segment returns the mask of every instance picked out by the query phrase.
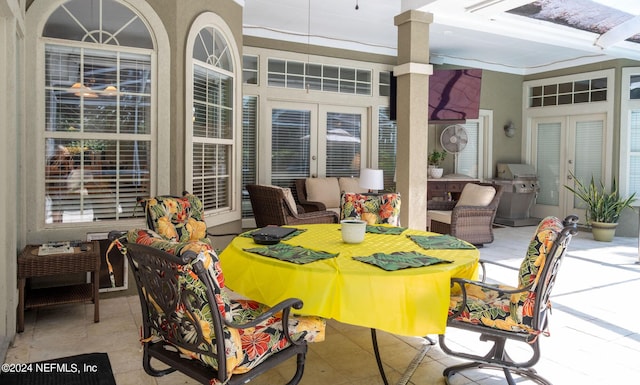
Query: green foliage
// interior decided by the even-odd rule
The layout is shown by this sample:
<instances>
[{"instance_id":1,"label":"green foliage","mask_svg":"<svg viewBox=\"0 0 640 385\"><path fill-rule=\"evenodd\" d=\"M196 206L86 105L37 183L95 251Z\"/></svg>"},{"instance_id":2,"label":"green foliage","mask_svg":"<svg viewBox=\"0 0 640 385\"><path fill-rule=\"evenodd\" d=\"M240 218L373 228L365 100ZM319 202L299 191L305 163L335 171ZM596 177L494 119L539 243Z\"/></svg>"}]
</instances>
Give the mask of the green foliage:
<instances>
[{"instance_id":1,"label":"green foliage","mask_svg":"<svg viewBox=\"0 0 640 385\"><path fill-rule=\"evenodd\" d=\"M587 222L617 223L622 211L626 208L635 209L630 205L636 201L635 192L625 199L619 195L618 186L614 177L611 191L607 192L602 180L597 187L593 177L588 185L583 184L572 172L571 175L575 181L575 188L565 185L565 187L576 195L581 200L586 204L586 218Z\"/></svg>"},{"instance_id":2,"label":"green foliage","mask_svg":"<svg viewBox=\"0 0 640 385\"><path fill-rule=\"evenodd\" d=\"M438 166L440 166L441 162L446 158L447 152L443 150L444 151L439 151L435 150L429 154L428 161L429 165Z\"/></svg>"}]
</instances>

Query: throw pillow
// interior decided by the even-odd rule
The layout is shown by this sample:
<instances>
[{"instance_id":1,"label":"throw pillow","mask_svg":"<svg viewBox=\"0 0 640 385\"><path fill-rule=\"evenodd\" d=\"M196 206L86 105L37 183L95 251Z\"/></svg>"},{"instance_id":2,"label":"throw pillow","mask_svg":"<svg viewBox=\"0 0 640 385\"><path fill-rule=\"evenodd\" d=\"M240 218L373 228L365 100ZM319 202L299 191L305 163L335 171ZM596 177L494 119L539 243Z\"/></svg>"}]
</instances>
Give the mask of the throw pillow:
<instances>
[{"instance_id":1,"label":"throw pillow","mask_svg":"<svg viewBox=\"0 0 640 385\"><path fill-rule=\"evenodd\" d=\"M323 202L327 208L335 208L340 207L340 189L337 178L333 177L327 178L307 178L306 181L307 201Z\"/></svg>"},{"instance_id":2,"label":"throw pillow","mask_svg":"<svg viewBox=\"0 0 640 385\"><path fill-rule=\"evenodd\" d=\"M495 195L495 188L491 186L483 186L472 183L467 183L463 189L459 200L455 206L476 206L485 207L489 205L493 199Z\"/></svg>"},{"instance_id":3,"label":"throw pillow","mask_svg":"<svg viewBox=\"0 0 640 385\"><path fill-rule=\"evenodd\" d=\"M357 193L363 193L367 192L367 189L360 187L359 182L359 178L355 177L339 177L338 180L340 191L342 193L348 192Z\"/></svg>"},{"instance_id":4,"label":"throw pillow","mask_svg":"<svg viewBox=\"0 0 640 385\"><path fill-rule=\"evenodd\" d=\"M282 188L286 202L292 212L297 215L298 214L297 205L295 201L294 197L290 188Z\"/></svg>"}]
</instances>

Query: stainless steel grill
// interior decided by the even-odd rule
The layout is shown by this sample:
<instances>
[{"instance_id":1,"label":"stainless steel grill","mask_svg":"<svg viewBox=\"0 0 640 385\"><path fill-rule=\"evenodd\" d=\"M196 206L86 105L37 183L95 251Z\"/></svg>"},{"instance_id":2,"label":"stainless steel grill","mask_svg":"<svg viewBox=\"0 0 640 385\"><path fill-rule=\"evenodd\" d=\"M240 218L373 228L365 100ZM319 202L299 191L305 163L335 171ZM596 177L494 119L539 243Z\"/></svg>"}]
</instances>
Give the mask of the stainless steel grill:
<instances>
[{"instance_id":1,"label":"stainless steel grill","mask_svg":"<svg viewBox=\"0 0 640 385\"><path fill-rule=\"evenodd\" d=\"M530 210L534 202L539 189L537 176L532 166L525 164L515 164L497 163L497 177L492 183L501 185L503 189L503 193L496 214L495 223L511 226L525 226L537 224L540 219L530 217Z\"/></svg>"}]
</instances>

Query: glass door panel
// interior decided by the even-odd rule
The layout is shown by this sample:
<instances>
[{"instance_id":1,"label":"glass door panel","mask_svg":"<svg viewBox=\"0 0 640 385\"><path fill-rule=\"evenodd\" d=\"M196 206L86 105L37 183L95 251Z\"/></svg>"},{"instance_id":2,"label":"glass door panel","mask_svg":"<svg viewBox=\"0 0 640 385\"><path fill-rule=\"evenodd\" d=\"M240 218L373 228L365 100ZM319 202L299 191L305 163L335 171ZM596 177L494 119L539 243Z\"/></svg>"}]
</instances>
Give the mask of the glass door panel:
<instances>
[{"instance_id":1,"label":"glass door panel","mask_svg":"<svg viewBox=\"0 0 640 385\"><path fill-rule=\"evenodd\" d=\"M273 108L271 112L271 183L283 187L292 187L294 179L309 177L312 164L312 159L315 160L315 150L312 150L316 142L314 138L315 134L312 130L312 109L295 109Z\"/></svg>"},{"instance_id":2,"label":"glass door panel","mask_svg":"<svg viewBox=\"0 0 640 385\"><path fill-rule=\"evenodd\" d=\"M540 191L537 196L532 215L536 217L544 217L550 215L561 217L571 214L577 215L584 221L584 207L564 185L575 187L572 173L584 183L589 183L593 175L597 184L603 176L605 147L605 115L600 114L592 115L568 116L550 118L539 118L533 120L533 137L535 141L533 151Z\"/></svg>"},{"instance_id":3,"label":"glass door panel","mask_svg":"<svg viewBox=\"0 0 640 385\"><path fill-rule=\"evenodd\" d=\"M362 133L362 125L363 115L356 113L326 112L326 130L324 142L326 147L326 170L325 175L329 177L352 177L359 176L361 165L361 155L362 145L361 141Z\"/></svg>"}]
</instances>

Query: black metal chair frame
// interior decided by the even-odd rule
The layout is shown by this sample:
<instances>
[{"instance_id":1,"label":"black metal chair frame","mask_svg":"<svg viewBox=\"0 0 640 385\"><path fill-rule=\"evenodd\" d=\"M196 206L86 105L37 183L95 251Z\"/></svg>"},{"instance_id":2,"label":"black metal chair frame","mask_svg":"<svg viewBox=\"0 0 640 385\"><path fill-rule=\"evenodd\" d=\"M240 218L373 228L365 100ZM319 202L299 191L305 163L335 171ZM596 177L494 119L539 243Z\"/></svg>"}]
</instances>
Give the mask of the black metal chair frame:
<instances>
[{"instance_id":1,"label":"black metal chair frame","mask_svg":"<svg viewBox=\"0 0 640 385\"><path fill-rule=\"evenodd\" d=\"M198 255L190 250L178 257L153 247L128 242L126 246L129 263L135 278L143 315L142 337L143 349L143 365L145 372L154 377L164 376L177 370L203 384L211 384L213 379L226 384L243 384L294 356L297 356L296 372L287 385L296 385L302 378L308 346L304 340L292 340L289 335L288 320L292 308L301 309L302 301L295 299L288 299L274 306L251 322L239 324L226 321L219 312L213 294L213 284L201 261L192 263L195 272L207 288L206 295L212 311L215 336L223 336L223 327L248 328L256 326L282 310L283 333L291 344L286 348L274 354L248 372L227 377L225 349L225 338L216 338L215 346L206 343L200 324L170 316L180 300L187 309L192 309L188 301L196 298L179 292L177 265L190 264ZM164 347L182 348L215 358L218 363L218 370L203 364L198 360L181 358L180 354ZM148 303L147 296L150 296L166 315L164 319L171 327L165 328L157 323L157 310ZM170 333L170 330L184 330L185 328L197 334L195 342L191 343L182 339L178 333ZM165 369L155 369L151 363L152 357L169 366ZM155 341L154 336L163 337Z\"/></svg>"},{"instance_id":2,"label":"black metal chair frame","mask_svg":"<svg viewBox=\"0 0 640 385\"><path fill-rule=\"evenodd\" d=\"M498 369L503 371L509 385L515 385L513 373L539 384L552 385L532 368L541 358L538 335L524 332L513 332L465 322L456 320L459 312L449 316L447 326L474 332L480 333L479 340L487 342L493 342L488 352L483 355L452 350L446 343L445 334L439 335L440 346L445 353L474 361L449 367L444 370L445 382L449 385L449 379L458 372L469 369ZM546 330L550 310L549 299L561 262L573 235L577 234L577 228L578 216L571 215L563 220L563 229L547 254L547 258L536 287L535 311L531 327L535 330ZM523 343L531 348L531 356L525 362L515 362L509 355L506 348L506 344L509 340ZM452 278L452 285L459 285L462 291L463 299L460 311L466 307L466 296L465 283L495 290L494 286L477 281L457 278ZM530 291L532 284L522 288L511 290L496 290L501 293L514 294Z\"/></svg>"}]
</instances>

